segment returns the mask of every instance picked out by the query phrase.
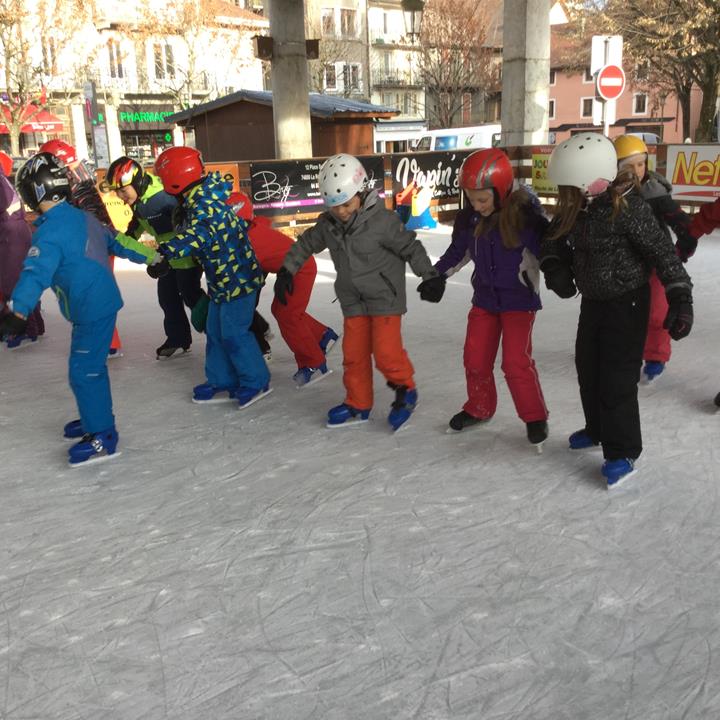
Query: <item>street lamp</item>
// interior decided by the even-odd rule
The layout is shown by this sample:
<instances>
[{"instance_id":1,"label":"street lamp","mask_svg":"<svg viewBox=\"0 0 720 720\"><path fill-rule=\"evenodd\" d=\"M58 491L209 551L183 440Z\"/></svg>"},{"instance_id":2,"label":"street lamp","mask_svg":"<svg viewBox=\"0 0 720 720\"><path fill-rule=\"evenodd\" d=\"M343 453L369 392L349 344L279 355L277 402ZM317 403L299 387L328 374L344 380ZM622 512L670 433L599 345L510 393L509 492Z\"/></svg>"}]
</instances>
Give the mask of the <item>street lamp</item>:
<instances>
[{"instance_id":1,"label":"street lamp","mask_svg":"<svg viewBox=\"0 0 720 720\"><path fill-rule=\"evenodd\" d=\"M422 17L425 4L425 0L400 0L404 18L405 31L411 42L419 38L421 30Z\"/></svg>"}]
</instances>

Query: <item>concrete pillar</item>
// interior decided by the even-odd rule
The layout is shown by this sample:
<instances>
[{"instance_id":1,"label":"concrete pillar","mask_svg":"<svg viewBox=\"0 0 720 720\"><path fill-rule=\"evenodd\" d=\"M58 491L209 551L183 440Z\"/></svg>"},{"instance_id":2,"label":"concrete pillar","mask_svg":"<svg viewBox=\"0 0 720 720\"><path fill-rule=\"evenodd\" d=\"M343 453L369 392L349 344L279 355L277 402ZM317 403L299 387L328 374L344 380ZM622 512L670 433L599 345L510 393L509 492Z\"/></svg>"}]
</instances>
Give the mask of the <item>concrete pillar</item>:
<instances>
[{"instance_id":1,"label":"concrete pillar","mask_svg":"<svg viewBox=\"0 0 720 720\"><path fill-rule=\"evenodd\" d=\"M502 96L502 145L547 144L550 56L550 26L549 17L551 0L505 0L504 5Z\"/></svg>"},{"instance_id":2,"label":"concrete pillar","mask_svg":"<svg viewBox=\"0 0 720 720\"><path fill-rule=\"evenodd\" d=\"M118 110L116 105L105 104L105 116L108 138L109 159L112 161L118 157L124 155L124 150L118 120Z\"/></svg>"},{"instance_id":3,"label":"concrete pillar","mask_svg":"<svg viewBox=\"0 0 720 720\"><path fill-rule=\"evenodd\" d=\"M270 34L273 38L273 54L271 70L276 159L313 157L308 92L308 75L304 27L305 17L303 0L270 0L269 5Z\"/></svg>"},{"instance_id":4,"label":"concrete pillar","mask_svg":"<svg viewBox=\"0 0 720 720\"><path fill-rule=\"evenodd\" d=\"M78 158L85 159L89 159L89 152L86 138L85 123L85 105L73 104L71 107L72 131L73 144L76 150Z\"/></svg>"}]
</instances>

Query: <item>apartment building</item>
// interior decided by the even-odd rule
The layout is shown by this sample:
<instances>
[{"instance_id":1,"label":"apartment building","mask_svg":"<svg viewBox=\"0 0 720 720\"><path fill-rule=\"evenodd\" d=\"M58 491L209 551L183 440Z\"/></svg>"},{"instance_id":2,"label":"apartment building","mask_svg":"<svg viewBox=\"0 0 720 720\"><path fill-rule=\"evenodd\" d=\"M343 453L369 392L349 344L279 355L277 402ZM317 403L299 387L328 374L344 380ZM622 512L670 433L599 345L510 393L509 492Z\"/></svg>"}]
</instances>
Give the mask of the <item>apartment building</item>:
<instances>
[{"instance_id":1,"label":"apartment building","mask_svg":"<svg viewBox=\"0 0 720 720\"><path fill-rule=\"evenodd\" d=\"M241 89L263 89L263 67L254 54L253 35L267 33L268 20L253 10L253 1L195 0L125 0L121 4L102 0L97 6L91 23L87 22L70 38L64 38L62 43L51 35L39 39L31 49L31 61L40 64L44 71L43 87L49 111L57 121L45 133L29 126L22 134L22 151L28 155L50 136L72 142L83 155L94 140L93 125L102 124L107 128L108 153L112 156L124 153L143 158L154 155L173 143L173 127L165 121L165 117L186 107Z\"/></svg>"}]
</instances>

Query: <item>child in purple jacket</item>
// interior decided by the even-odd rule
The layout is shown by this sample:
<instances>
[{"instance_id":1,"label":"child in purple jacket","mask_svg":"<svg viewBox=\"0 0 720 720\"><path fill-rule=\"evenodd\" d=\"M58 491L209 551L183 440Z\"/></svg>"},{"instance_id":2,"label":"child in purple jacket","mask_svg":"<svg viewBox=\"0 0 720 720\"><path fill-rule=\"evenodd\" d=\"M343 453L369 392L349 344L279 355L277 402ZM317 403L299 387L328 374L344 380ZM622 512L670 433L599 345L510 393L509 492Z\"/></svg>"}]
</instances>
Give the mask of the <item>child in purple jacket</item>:
<instances>
[{"instance_id":1,"label":"child in purple jacket","mask_svg":"<svg viewBox=\"0 0 720 720\"><path fill-rule=\"evenodd\" d=\"M513 172L508 156L498 149L485 149L474 152L466 158L460 172L460 184L470 205L456 215L450 246L434 267L442 274L449 277L470 260L474 262L472 307L469 314L464 354L468 398L462 410L449 421L450 429L457 431L490 419L496 411L497 395L493 372L496 355L502 339L502 368L519 417L526 423L528 440L539 447L548 435L547 419L548 415L532 353L532 330L536 311L540 309L538 255L540 239L547 223L538 204L525 189L513 190Z\"/></svg>"},{"instance_id":2,"label":"child in purple jacket","mask_svg":"<svg viewBox=\"0 0 720 720\"><path fill-rule=\"evenodd\" d=\"M17 192L6 177L12 170L12 160L4 153L0 153L0 317L6 313L5 305L9 300L21 273L31 242L32 233L25 219L22 203ZM23 344L36 341L38 337L44 334L44 325L39 303L29 316L26 331L21 335L3 338L8 348L15 349Z\"/></svg>"}]
</instances>

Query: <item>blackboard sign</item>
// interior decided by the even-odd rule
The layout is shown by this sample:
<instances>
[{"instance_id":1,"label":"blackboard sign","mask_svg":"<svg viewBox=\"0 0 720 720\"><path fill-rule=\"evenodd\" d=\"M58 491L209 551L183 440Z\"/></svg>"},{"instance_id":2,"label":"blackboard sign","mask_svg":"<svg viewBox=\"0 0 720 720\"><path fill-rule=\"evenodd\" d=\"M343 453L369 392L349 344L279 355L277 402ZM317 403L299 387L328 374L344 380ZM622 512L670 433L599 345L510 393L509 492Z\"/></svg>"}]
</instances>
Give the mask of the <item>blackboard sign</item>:
<instances>
[{"instance_id":1,"label":"blackboard sign","mask_svg":"<svg viewBox=\"0 0 720 720\"><path fill-rule=\"evenodd\" d=\"M258 215L274 215L311 212L315 209L320 212L325 208L318 186L318 174L324 160L309 159L307 160L286 160L255 163L250 163L251 189L253 208ZM358 157L367 171L370 188L380 190L380 196L384 198L384 179L383 156L374 155Z\"/></svg>"},{"instance_id":2,"label":"blackboard sign","mask_svg":"<svg viewBox=\"0 0 720 720\"><path fill-rule=\"evenodd\" d=\"M395 196L408 188L413 182L418 190L429 186L433 188L433 198L440 200L459 196L459 171L463 161L471 152L446 152L428 152L395 154L391 155L391 167L393 186L393 192Z\"/></svg>"}]
</instances>

